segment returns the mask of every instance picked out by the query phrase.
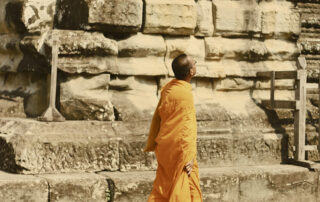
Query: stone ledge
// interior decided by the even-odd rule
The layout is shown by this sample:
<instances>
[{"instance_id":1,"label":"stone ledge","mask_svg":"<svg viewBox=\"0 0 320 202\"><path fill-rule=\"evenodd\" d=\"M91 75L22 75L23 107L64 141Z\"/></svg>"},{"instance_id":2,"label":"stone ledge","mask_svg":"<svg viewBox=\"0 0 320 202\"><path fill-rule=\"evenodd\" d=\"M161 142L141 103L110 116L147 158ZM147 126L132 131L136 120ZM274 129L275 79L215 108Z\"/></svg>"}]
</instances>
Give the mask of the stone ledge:
<instances>
[{"instance_id":1,"label":"stone ledge","mask_svg":"<svg viewBox=\"0 0 320 202\"><path fill-rule=\"evenodd\" d=\"M103 177L99 175L92 173L72 173L68 174L58 174L42 175L38 175L37 177L45 179L48 183L50 187L48 197L50 202L67 201L77 201L82 202L93 201L98 202L109 201L110 196L110 192L107 180Z\"/></svg>"},{"instance_id":2,"label":"stone ledge","mask_svg":"<svg viewBox=\"0 0 320 202\"><path fill-rule=\"evenodd\" d=\"M0 119L0 152L1 170L17 173L31 174L40 173L53 173L83 171L114 170L118 170L118 164L119 160L118 147L119 142L110 124L103 122L78 121L74 122L71 121L59 123L45 123L32 120L22 119Z\"/></svg>"},{"instance_id":3,"label":"stone ledge","mask_svg":"<svg viewBox=\"0 0 320 202\"><path fill-rule=\"evenodd\" d=\"M223 201L291 201L295 202L302 201L317 201L318 197L317 192L318 188L318 173L309 171L305 168L289 165L272 165L268 166L247 166L241 167L203 168L199 170L201 190L202 190L204 202ZM114 191L115 200L120 202L129 201L135 202L142 201L146 201L151 191L153 181L155 177L155 172L148 171L142 172L126 172L128 173L114 172L113 173L105 172L97 173L111 180L115 186L115 193Z\"/></svg>"},{"instance_id":4,"label":"stone ledge","mask_svg":"<svg viewBox=\"0 0 320 202\"><path fill-rule=\"evenodd\" d=\"M48 200L48 185L46 180L32 176L22 175L17 175L0 172L0 201L7 201L5 202L15 201L20 202L18 201L47 202Z\"/></svg>"},{"instance_id":5,"label":"stone ledge","mask_svg":"<svg viewBox=\"0 0 320 202\"><path fill-rule=\"evenodd\" d=\"M25 119L8 119L0 119L0 161L4 163L0 164L0 169L15 173L31 174L48 173L66 173L84 171L97 171L106 170L110 171L153 170L157 168L157 162L153 153L144 153L143 150L149 129L150 121L122 122L74 121L70 121L59 123L46 123ZM197 145L198 143L198 162L201 167L233 166L246 165L279 164L286 158L286 143L287 139L282 135L274 132L263 133L262 128L256 125L257 131L249 131L241 129L243 127L234 122L232 127L224 129L215 127L215 122L203 122L199 124ZM218 129L217 131L211 129L213 128ZM260 162L263 157L264 161Z\"/></svg>"}]
</instances>

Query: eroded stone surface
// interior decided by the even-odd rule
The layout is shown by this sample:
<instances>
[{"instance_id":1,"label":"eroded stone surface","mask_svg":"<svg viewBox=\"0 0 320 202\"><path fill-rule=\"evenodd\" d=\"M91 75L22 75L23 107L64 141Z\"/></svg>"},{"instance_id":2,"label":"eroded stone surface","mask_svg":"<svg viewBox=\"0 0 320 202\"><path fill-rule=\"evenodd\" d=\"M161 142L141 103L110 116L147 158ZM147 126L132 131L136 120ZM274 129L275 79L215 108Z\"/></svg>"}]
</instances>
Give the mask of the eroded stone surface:
<instances>
[{"instance_id":1,"label":"eroded stone surface","mask_svg":"<svg viewBox=\"0 0 320 202\"><path fill-rule=\"evenodd\" d=\"M54 0L40 1L42 0L17 0L13 1L9 0L5 0L1 2L0 7L1 12L0 19L0 33L23 33L27 32L32 33L40 33L53 28L53 20L55 11L56 1Z\"/></svg>"},{"instance_id":2,"label":"eroded stone surface","mask_svg":"<svg viewBox=\"0 0 320 202\"><path fill-rule=\"evenodd\" d=\"M216 25L215 27L217 32L250 32L248 31L257 32L261 32L261 10L258 6L258 4L254 1L247 2L243 3L240 1L232 1L228 0L224 1L217 0L213 0L213 6L215 11L216 21Z\"/></svg>"},{"instance_id":3,"label":"eroded stone surface","mask_svg":"<svg viewBox=\"0 0 320 202\"><path fill-rule=\"evenodd\" d=\"M195 30L195 35L198 36L212 36L214 31L213 14L212 3L209 1L203 0L205 1L198 1L197 4L197 26Z\"/></svg>"},{"instance_id":4,"label":"eroded stone surface","mask_svg":"<svg viewBox=\"0 0 320 202\"><path fill-rule=\"evenodd\" d=\"M45 179L32 176L24 175L17 175L0 172L0 201L19 201L42 202L48 202L48 185Z\"/></svg>"},{"instance_id":5,"label":"eroded stone surface","mask_svg":"<svg viewBox=\"0 0 320 202\"><path fill-rule=\"evenodd\" d=\"M85 77L77 75L69 76L65 81L60 84L60 100L61 112L64 117L70 120L92 120L111 121L115 119L113 107L111 103L111 99L108 91L108 87L110 80L110 74L101 74L96 76L89 76Z\"/></svg>"},{"instance_id":6,"label":"eroded stone surface","mask_svg":"<svg viewBox=\"0 0 320 202\"><path fill-rule=\"evenodd\" d=\"M88 3L89 12L88 13L88 22L91 26L96 27L102 26L103 27L110 32L118 31L126 31L135 32L139 30L142 24L142 16L143 4L142 0L117 0L107 1L93 0L89 0Z\"/></svg>"},{"instance_id":7,"label":"eroded stone surface","mask_svg":"<svg viewBox=\"0 0 320 202\"><path fill-rule=\"evenodd\" d=\"M166 51L165 43L163 37L161 36L138 33L138 34L130 36L129 38L122 40L121 39L118 43L119 49L119 56L122 57L136 57L157 56L164 56Z\"/></svg>"},{"instance_id":8,"label":"eroded stone surface","mask_svg":"<svg viewBox=\"0 0 320 202\"><path fill-rule=\"evenodd\" d=\"M293 34L295 35L299 35L300 33L300 15L298 11L293 8L293 4L290 2L285 1L281 2L277 2L273 1L275 2L261 2L260 6L262 9L262 33L264 34L273 35L271 34L278 35L285 34L289 35Z\"/></svg>"},{"instance_id":9,"label":"eroded stone surface","mask_svg":"<svg viewBox=\"0 0 320 202\"><path fill-rule=\"evenodd\" d=\"M49 201L58 202L58 201L62 202L67 201L80 201L84 202L89 201L96 201L100 202L105 201L111 197L107 195L111 193L110 192L109 187L107 181L101 176L91 173L70 173L66 174L55 174L39 175L38 177L44 178L48 183L50 187L49 194Z\"/></svg>"},{"instance_id":10,"label":"eroded stone surface","mask_svg":"<svg viewBox=\"0 0 320 202\"><path fill-rule=\"evenodd\" d=\"M22 111L19 113L23 113L28 116L35 117L40 115L44 112L48 105L47 89L46 74L22 73L2 73L0 76L0 94L9 98L13 99L22 98L23 100Z\"/></svg>"},{"instance_id":11,"label":"eroded stone surface","mask_svg":"<svg viewBox=\"0 0 320 202\"><path fill-rule=\"evenodd\" d=\"M295 166L285 165L275 165L271 166L230 167L199 169L200 179L200 184L204 202L221 201L259 201L263 200L286 201L288 200L296 202L303 200L310 201L316 201L317 197L317 188L318 174L313 172L309 172L308 169ZM99 174L113 181L115 188L115 200L120 202L125 201L133 201L135 202L147 200L152 188L152 184L155 177L155 172L135 172L123 173L117 172L113 173L103 172Z\"/></svg>"},{"instance_id":12,"label":"eroded stone surface","mask_svg":"<svg viewBox=\"0 0 320 202\"><path fill-rule=\"evenodd\" d=\"M142 24L143 4L142 0L114 0L110 1L88 0L72 1L74 0L60 0L57 5L57 13L56 17L57 23L57 27L61 29L75 29L90 30L106 32L112 33L117 32L138 32L140 29Z\"/></svg>"},{"instance_id":13,"label":"eroded stone surface","mask_svg":"<svg viewBox=\"0 0 320 202\"><path fill-rule=\"evenodd\" d=\"M152 78L142 77L125 77L123 78L119 77L111 81L110 91L111 95L111 101L115 108L115 114L117 120L127 121L142 120L150 120L156 107L158 102L157 91L157 87L156 80Z\"/></svg>"},{"instance_id":14,"label":"eroded stone surface","mask_svg":"<svg viewBox=\"0 0 320 202\"><path fill-rule=\"evenodd\" d=\"M31 120L4 120L2 119L0 123L1 127L0 131L1 149L1 170L4 170L17 173L31 174L42 173L58 173L82 171L115 170L119 170L119 164L118 141L110 125L102 122L75 122L53 123L43 123Z\"/></svg>"},{"instance_id":15,"label":"eroded stone surface","mask_svg":"<svg viewBox=\"0 0 320 202\"><path fill-rule=\"evenodd\" d=\"M145 20L145 24L143 30L144 33L154 33L176 35L188 35L193 34L196 26L197 18L197 14L196 5L194 1L190 0L166 0L162 1L152 0L145 0L146 7Z\"/></svg>"}]
</instances>

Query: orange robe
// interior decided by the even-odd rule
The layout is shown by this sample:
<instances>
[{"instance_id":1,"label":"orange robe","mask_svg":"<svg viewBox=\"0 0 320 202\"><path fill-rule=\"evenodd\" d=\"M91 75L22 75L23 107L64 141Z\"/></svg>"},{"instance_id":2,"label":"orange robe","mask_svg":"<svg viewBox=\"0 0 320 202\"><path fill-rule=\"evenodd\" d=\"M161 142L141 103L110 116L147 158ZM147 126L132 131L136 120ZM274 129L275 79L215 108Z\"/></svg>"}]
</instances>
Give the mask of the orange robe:
<instances>
[{"instance_id":1,"label":"orange robe","mask_svg":"<svg viewBox=\"0 0 320 202\"><path fill-rule=\"evenodd\" d=\"M197 128L195 111L191 84L182 80L173 79L162 89L160 100L154 114L145 151L154 151L158 162L158 166L154 182L152 191L147 202L202 202L202 199L199 182L198 165L196 159L196 148ZM193 159L194 164L192 173L188 176L184 168L187 163Z\"/></svg>"}]
</instances>

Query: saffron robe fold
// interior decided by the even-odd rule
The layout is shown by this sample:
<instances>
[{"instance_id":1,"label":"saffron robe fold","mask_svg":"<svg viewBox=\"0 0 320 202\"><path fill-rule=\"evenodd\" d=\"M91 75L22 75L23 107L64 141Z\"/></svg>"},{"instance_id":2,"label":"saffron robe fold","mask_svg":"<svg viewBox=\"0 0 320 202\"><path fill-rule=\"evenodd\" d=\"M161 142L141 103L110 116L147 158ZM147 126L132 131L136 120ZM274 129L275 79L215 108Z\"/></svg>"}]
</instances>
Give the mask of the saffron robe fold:
<instances>
[{"instance_id":1,"label":"saffron robe fold","mask_svg":"<svg viewBox=\"0 0 320 202\"><path fill-rule=\"evenodd\" d=\"M202 198L200 189L199 180L198 167L196 159L196 149L197 127L195 111L191 84L182 80L173 79L161 90L161 97L153 117L150 129L148 140L145 148L145 152L154 151L158 162L158 166L152 192L149 197L148 202L202 202ZM194 164L192 173L188 176L184 168L187 163L194 159Z\"/></svg>"}]
</instances>

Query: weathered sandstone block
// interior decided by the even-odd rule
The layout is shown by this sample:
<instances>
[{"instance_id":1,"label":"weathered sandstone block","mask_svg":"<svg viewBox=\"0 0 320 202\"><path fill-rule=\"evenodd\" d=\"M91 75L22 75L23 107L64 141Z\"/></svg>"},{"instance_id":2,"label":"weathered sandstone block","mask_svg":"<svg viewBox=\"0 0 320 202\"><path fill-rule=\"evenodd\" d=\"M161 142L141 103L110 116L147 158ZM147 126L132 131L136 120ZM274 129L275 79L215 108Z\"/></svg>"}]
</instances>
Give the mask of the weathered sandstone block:
<instances>
[{"instance_id":1,"label":"weathered sandstone block","mask_svg":"<svg viewBox=\"0 0 320 202\"><path fill-rule=\"evenodd\" d=\"M114 130L117 134L121 135L122 138L119 143L119 149L120 171L141 170L155 170L157 167L157 162L154 153L149 153L143 152L143 148L145 147L146 138L149 131L149 127L151 123L151 118L147 121L140 121L120 122L116 122L112 125Z\"/></svg>"},{"instance_id":2,"label":"weathered sandstone block","mask_svg":"<svg viewBox=\"0 0 320 202\"><path fill-rule=\"evenodd\" d=\"M20 36L19 36L15 34L0 34L0 72L17 72L19 69L19 65L21 62L23 58L23 54L20 49L19 44L20 40Z\"/></svg>"},{"instance_id":3,"label":"weathered sandstone block","mask_svg":"<svg viewBox=\"0 0 320 202\"><path fill-rule=\"evenodd\" d=\"M118 72L117 65L117 60L116 56L107 56L109 57L98 56L90 57L92 56L83 57L85 56L80 56L78 57L60 57L58 60L58 67L63 71L69 73L87 73L91 74L110 73L116 73Z\"/></svg>"},{"instance_id":4,"label":"weathered sandstone block","mask_svg":"<svg viewBox=\"0 0 320 202\"><path fill-rule=\"evenodd\" d=\"M114 106L115 110L115 115L117 120L129 121L133 121L150 120L156 107L158 102L157 93L157 83L155 78L145 77L125 77L123 78L119 77L114 80L112 80L110 85L111 101Z\"/></svg>"},{"instance_id":5,"label":"weathered sandstone block","mask_svg":"<svg viewBox=\"0 0 320 202\"><path fill-rule=\"evenodd\" d=\"M122 75L134 75L149 76L153 76L166 75L168 72L162 57L150 56L148 57L119 57L117 60L117 73L121 74Z\"/></svg>"},{"instance_id":6,"label":"weathered sandstone block","mask_svg":"<svg viewBox=\"0 0 320 202\"><path fill-rule=\"evenodd\" d=\"M204 202L220 201L246 201L291 201L295 202L304 201L316 201L318 185L318 174L314 172L310 172L307 168L289 165L274 165L270 166L255 166L233 167L211 168L199 169L200 183ZM154 171L142 172L104 172L98 173L111 181L115 188L114 200L119 202L134 201L146 201L152 189L152 185L156 174Z\"/></svg>"},{"instance_id":7,"label":"weathered sandstone block","mask_svg":"<svg viewBox=\"0 0 320 202\"><path fill-rule=\"evenodd\" d=\"M299 53L299 50L296 44L294 43L281 40L277 40L271 39L263 41L244 39L233 39L218 37L205 37L206 59L213 60L219 60L222 58L241 60L253 61L266 60L295 60Z\"/></svg>"},{"instance_id":8,"label":"weathered sandstone block","mask_svg":"<svg viewBox=\"0 0 320 202\"><path fill-rule=\"evenodd\" d=\"M110 74L101 74L96 76L80 76L78 75L68 76L66 80L60 84L60 98L61 112L67 119L74 120L99 120L103 121L108 120L114 120L114 113L113 108L110 97L108 91L108 87L110 79Z\"/></svg>"},{"instance_id":9,"label":"weathered sandstone block","mask_svg":"<svg viewBox=\"0 0 320 202\"><path fill-rule=\"evenodd\" d=\"M86 171L119 170L119 163L118 140L110 124L103 122L72 122L50 123L45 123L32 120L20 119L12 120L8 119L0 121L0 150L1 170L17 173L31 174L42 173L62 173L67 172Z\"/></svg>"},{"instance_id":10,"label":"weathered sandstone block","mask_svg":"<svg viewBox=\"0 0 320 202\"><path fill-rule=\"evenodd\" d=\"M223 60L219 62L222 64L220 65L224 66L224 71L227 76L246 77L255 77L257 72L266 71L288 71L295 70L297 69L295 61L272 61L254 62L254 63L242 61L227 60Z\"/></svg>"},{"instance_id":11,"label":"weathered sandstone block","mask_svg":"<svg viewBox=\"0 0 320 202\"><path fill-rule=\"evenodd\" d=\"M146 0L145 3L146 4L145 23L143 30L144 33L155 33L175 35L188 35L193 34L196 26L197 18L197 14L196 5L193 0L164 0L160 1L156 0Z\"/></svg>"},{"instance_id":12,"label":"weathered sandstone block","mask_svg":"<svg viewBox=\"0 0 320 202\"><path fill-rule=\"evenodd\" d=\"M140 29L142 22L142 16L143 4L142 0L114 0L108 1L92 0L88 0L88 6L89 10L88 23L92 25L93 27L101 25L106 26L106 30L111 32L116 30L123 31L131 31L136 32Z\"/></svg>"},{"instance_id":13,"label":"weathered sandstone block","mask_svg":"<svg viewBox=\"0 0 320 202\"><path fill-rule=\"evenodd\" d=\"M47 1L39 0L26 0L28 1L24 1L22 13L22 21L26 28L28 32L34 33L35 32L42 32L46 30L54 28L53 27L53 22L55 11L56 4L56 0L45 0ZM13 14L14 13L9 13L9 15L17 15L17 13Z\"/></svg>"},{"instance_id":14,"label":"weathered sandstone block","mask_svg":"<svg viewBox=\"0 0 320 202\"><path fill-rule=\"evenodd\" d=\"M0 201L21 201L48 202L48 185L45 179L37 177L26 175L18 175L1 172L0 175Z\"/></svg>"},{"instance_id":15,"label":"weathered sandstone block","mask_svg":"<svg viewBox=\"0 0 320 202\"><path fill-rule=\"evenodd\" d=\"M0 76L0 95L7 96L13 98L23 98L23 105L20 113L24 113L28 116L35 117L41 115L47 107L48 103L47 90L47 84L46 79L47 75L43 74L25 73L2 73Z\"/></svg>"},{"instance_id":16,"label":"weathered sandstone block","mask_svg":"<svg viewBox=\"0 0 320 202\"><path fill-rule=\"evenodd\" d=\"M71 174L53 174L39 175L39 177L44 178L48 183L50 187L49 194L49 201L55 202L72 201L93 201L102 202L108 200L108 193L111 194L109 189L108 184L104 177L91 173L73 173Z\"/></svg>"},{"instance_id":17,"label":"weathered sandstone block","mask_svg":"<svg viewBox=\"0 0 320 202\"><path fill-rule=\"evenodd\" d=\"M103 56L110 55L117 56L118 52L117 42L113 40L106 38L102 33L94 32L75 31L67 30L60 30L53 33L58 35L59 41L59 54L62 55L98 55Z\"/></svg>"},{"instance_id":18,"label":"weathered sandstone block","mask_svg":"<svg viewBox=\"0 0 320 202\"><path fill-rule=\"evenodd\" d=\"M290 35L294 34L295 35L299 35L300 33L300 15L298 11L293 8L293 4L290 2L284 1L280 2L278 1L274 1L272 2L262 2L261 1L260 6L262 10L262 32L263 34L272 35Z\"/></svg>"},{"instance_id":19,"label":"weathered sandstone block","mask_svg":"<svg viewBox=\"0 0 320 202\"><path fill-rule=\"evenodd\" d=\"M213 14L212 6L212 2L210 1L205 1L201 0L203 1L198 1L197 6L197 26L195 30L195 35L198 36L212 36L214 31Z\"/></svg>"},{"instance_id":20,"label":"weathered sandstone block","mask_svg":"<svg viewBox=\"0 0 320 202\"><path fill-rule=\"evenodd\" d=\"M261 11L258 5L255 1L249 2L234 1L228 0L224 1L218 0L213 0L213 7L215 11L216 21L216 26L215 28L217 32L246 32L250 31L255 32L261 32Z\"/></svg>"},{"instance_id":21,"label":"weathered sandstone block","mask_svg":"<svg viewBox=\"0 0 320 202\"><path fill-rule=\"evenodd\" d=\"M246 39L232 39L217 37L209 37L205 39L206 53L206 58L211 60L215 60L223 58L231 59L244 60L248 60L253 61L266 59L268 56L268 51L264 43L259 41Z\"/></svg>"},{"instance_id":22,"label":"weathered sandstone block","mask_svg":"<svg viewBox=\"0 0 320 202\"><path fill-rule=\"evenodd\" d=\"M15 1L7 0L3 0L0 5L0 33L20 33L24 32L35 33L40 33L53 27L53 20L55 11L56 1L54 0L49 0L45 1L39 0L13 0Z\"/></svg>"},{"instance_id":23,"label":"weathered sandstone block","mask_svg":"<svg viewBox=\"0 0 320 202\"><path fill-rule=\"evenodd\" d=\"M162 36L152 35L143 34L139 32L135 35L133 35L126 39L118 41L119 57L137 57L156 56L164 56L166 52L166 49L165 42Z\"/></svg>"},{"instance_id":24,"label":"weathered sandstone block","mask_svg":"<svg viewBox=\"0 0 320 202\"><path fill-rule=\"evenodd\" d=\"M138 32L140 29L142 24L143 2L142 0L113 0L109 1L91 0L81 0L77 1L69 0L60 0L57 5L57 27L63 29L79 29L100 31L107 32Z\"/></svg>"},{"instance_id":25,"label":"weathered sandstone block","mask_svg":"<svg viewBox=\"0 0 320 202\"><path fill-rule=\"evenodd\" d=\"M319 28L320 24L320 22L319 11L318 13L314 12L316 13L311 12L309 13L310 12L305 12L305 14L302 10L301 19L301 25L304 27L308 27L308 28L312 27L315 28ZM311 8L310 10L312 10ZM316 10L315 8L314 10Z\"/></svg>"},{"instance_id":26,"label":"weathered sandstone block","mask_svg":"<svg viewBox=\"0 0 320 202\"><path fill-rule=\"evenodd\" d=\"M265 42L264 43L268 51L269 57L267 57L271 60L295 60L298 56L300 53L300 52L296 44L297 43L288 42L288 41L269 39L271 40L265 40Z\"/></svg>"},{"instance_id":27,"label":"weathered sandstone block","mask_svg":"<svg viewBox=\"0 0 320 202\"><path fill-rule=\"evenodd\" d=\"M219 91L225 91L242 90L247 90L253 87L254 85L254 81L252 80L248 80L240 78L226 78L217 82L215 89Z\"/></svg>"},{"instance_id":28,"label":"weathered sandstone block","mask_svg":"<svg viewBox=\"0 0 320 202\"><path fill-rule=\"evenodd\" d=\"M320 40L316 39L310 39L306 40L300 41L299 46L300 44L301 50L301 52L304 54L310 54L314 55L319 54L320 50Z\"/></svg>"}]
</instances>

